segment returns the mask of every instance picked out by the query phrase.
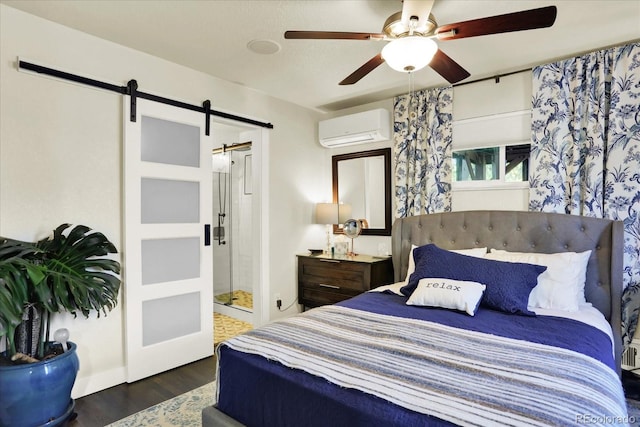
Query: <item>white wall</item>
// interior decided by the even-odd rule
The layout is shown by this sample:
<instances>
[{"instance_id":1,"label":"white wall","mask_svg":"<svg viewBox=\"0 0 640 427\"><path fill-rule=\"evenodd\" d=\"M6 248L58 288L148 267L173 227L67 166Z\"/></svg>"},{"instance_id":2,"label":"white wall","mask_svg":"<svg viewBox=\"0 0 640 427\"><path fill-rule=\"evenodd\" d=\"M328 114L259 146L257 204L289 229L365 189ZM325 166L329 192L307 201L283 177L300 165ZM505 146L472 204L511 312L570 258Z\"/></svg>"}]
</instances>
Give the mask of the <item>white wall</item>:
<instances>
[{"instance_id":1,"label":"white wall","mask_svg":"<svg viewBox=\"0 0 640 427\"><path fill-rule=\"evenodd\" d=\"M295 253L322 240L322 231L311 225L312 207L319 198L330 194L330 166L326 169L319 166L318 159L331 159L315 138L317 113L187 68L68 28L13 9L0 4L0 235L29 240L42 238L62 222L81 223L104 232L120 249L123 243L121 214L122 96L117 94L16 71L17 56L41 64L120 85L135 77L140 90L196 104L211 98L214 109L271 122L275 128L269 132L267 163L262 166L268 173L268 182L264 183L267 200L263 217L267 219L268 238L258 243L265 245L267 256L264 263L270 295L280 293L286 306L296 298ZM124 381L124 319L120 304L106 317L85 319L62 315L54 318L53 327L66 326L71 332L72 340L77 343L81 366L74 393L78 397ZM284 316L271 303L268 318Z\"/></svg>"}]
</instances>

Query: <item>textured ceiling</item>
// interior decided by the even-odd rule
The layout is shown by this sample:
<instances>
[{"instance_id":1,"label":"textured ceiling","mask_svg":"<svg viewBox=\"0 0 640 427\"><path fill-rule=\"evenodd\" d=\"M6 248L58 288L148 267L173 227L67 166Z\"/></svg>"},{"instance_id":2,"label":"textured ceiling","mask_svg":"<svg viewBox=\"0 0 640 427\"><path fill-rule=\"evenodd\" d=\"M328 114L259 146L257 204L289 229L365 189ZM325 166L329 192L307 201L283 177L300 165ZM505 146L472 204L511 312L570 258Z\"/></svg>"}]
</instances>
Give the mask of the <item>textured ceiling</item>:
<instances>
[{"instance_id":1,"label":"textured ceiling","mask_svg":"<svg viewBox=\"0 0 640 427\"><path fill-rule=\"evenodd\" d=\"M385 63L353 86L338 86L340 81L380 51L385 42L334 40L284 40L284 30L307 30L380 32L385 19L402 8L402 2L394 0L377 1L319 0L206 1L96 0L87 1L71 0L0 0L4 4L87 33L127 46L303 106L324 111L333 111L383 99L407 92L409 80L406 74L393 71ZM636 0L576 0L536 1L436 0L432 12L439 25L551 5L557 5L558 17L552 28L439 42L440 48L470 72L469 81L528 68L532 66L619 44L640 39L640 1ZM448 83L428 67L413 74L415 88L442 86ZM272 55L257 54L247 49L247 43L257 39L273 40L281 46L280 51Z\"/></svg>"}]
</instances>

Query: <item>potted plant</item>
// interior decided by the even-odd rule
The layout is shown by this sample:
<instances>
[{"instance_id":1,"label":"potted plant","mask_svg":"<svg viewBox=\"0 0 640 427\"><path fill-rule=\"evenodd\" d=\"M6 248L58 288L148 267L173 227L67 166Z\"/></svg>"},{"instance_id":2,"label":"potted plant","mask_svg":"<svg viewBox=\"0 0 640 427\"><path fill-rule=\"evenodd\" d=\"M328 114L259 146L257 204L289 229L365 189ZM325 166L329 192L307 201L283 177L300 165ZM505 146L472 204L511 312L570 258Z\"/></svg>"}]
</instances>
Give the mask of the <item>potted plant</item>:
<instances>
[{"instance_id":1,"label":"potted plant","mask_svg":"<svg viewBox=\"0 0 640 427\"><path fill-rule=\"evenodd\" d=\"M120 285L120 264L108 256L117 253L115 246L102 234L82 225L71 228L69 224L63 224L54 230L53 235L34 243L0 237L0 340L4 340L6 350L0 356L0 425L59 425L72 416L74 404L70 396L79 366L75 343L66 343L65 333L57 334L55 343L50 340L50 318L52 313L67 311L76 316L80 313L87 318L93 311L105 314L116 306Z\"/></svg>"}]
</instances>

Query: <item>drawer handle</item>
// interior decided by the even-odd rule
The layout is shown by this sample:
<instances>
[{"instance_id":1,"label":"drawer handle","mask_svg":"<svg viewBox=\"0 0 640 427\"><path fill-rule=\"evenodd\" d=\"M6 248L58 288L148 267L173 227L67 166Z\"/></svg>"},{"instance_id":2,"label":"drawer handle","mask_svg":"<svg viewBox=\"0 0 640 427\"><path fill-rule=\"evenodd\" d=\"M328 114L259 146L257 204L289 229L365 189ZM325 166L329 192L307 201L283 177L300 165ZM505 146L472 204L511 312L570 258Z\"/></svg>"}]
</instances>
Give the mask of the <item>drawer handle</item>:
<instances>
[{"instance_id":1,"label":"drawer handle","mask_svg":"<svg viewBox=\"0 0 640 427\"><path fill-rule=\"evenodd\" d=\"M340 287L339 286L331 285L321 283L317 284L321 287L329 288L334 289L340 289Z\"/></svg>"},{"instance_id":2,"label":"drawer handle","mask_svg":"<svg viewBox=\"0 0 640 427\"><path fill-rule=\"evenodd\" d=\"M318 260L322 262L335 263L340 263L340 261L339 260L325 259L320 259Z\"/></svg>"}]
</instances>

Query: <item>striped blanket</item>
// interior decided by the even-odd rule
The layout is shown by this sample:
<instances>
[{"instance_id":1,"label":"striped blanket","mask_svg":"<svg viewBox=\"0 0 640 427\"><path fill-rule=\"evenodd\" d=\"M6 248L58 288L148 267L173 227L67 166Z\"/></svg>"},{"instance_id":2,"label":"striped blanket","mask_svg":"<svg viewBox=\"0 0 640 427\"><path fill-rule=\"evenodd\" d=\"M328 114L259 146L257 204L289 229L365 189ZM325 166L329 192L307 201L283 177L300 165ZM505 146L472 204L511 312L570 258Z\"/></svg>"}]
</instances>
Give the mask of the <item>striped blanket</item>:
<instances>
[{"instance_id":1,"label":"striped blanket","mask_svg":"<svg viewBox=\"0 0 640 427\"><path fill-rule=\"evenodd\" d=\"M222 344L236 350L261 356L326 379L339 386L353 388L387 400L403 407L461 425L511 425L516 426L597 424L626 425L627 411L622 387L615 372L595 359L572 351L545 345L450 327L427 321L376 314L340 306L325 306L265 326L226 341Z\"/></svg>"}]
</instances>

